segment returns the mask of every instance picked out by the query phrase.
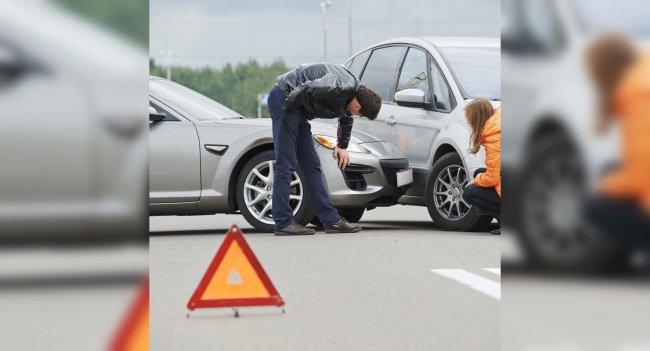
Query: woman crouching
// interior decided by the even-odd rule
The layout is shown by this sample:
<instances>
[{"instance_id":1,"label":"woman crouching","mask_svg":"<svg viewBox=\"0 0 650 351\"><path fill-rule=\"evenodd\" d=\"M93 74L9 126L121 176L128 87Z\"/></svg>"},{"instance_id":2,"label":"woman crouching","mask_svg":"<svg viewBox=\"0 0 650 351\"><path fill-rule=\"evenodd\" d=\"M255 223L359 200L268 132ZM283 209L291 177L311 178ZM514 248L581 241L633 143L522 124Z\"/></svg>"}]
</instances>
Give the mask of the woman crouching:
<instances>
[{"instance_id":1,"label":"woman crouching","mask_svg":"<svg viewBox=\"0 0 650 351\"><path fill-rule=\"evenodd\" d=\"M500 109L495 109L487 99L479 98L468 104L465 108L465 114L468 122L472 129L469 153L476 154L483 145L485 149L485 158L486 168L480 168L475 172L474 179L466 185L463 194L463 198L467 203L477 207L487 214L494 217L500 222L501 204L501 116ZM492 230L492 234L500 235L501 229Z\"/></svg>"}]
</instances>

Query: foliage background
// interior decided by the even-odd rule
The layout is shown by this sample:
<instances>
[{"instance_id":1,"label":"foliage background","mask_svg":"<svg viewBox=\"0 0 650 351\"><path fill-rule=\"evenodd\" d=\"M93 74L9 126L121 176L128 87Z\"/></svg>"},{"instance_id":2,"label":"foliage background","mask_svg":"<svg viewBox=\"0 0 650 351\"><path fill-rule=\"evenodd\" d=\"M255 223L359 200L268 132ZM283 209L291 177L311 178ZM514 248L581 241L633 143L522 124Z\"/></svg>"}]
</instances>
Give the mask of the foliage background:
<instances>
[{"instance_id":1,"label":"foliage background","mask_svg":"<svg viewBox=\"0 0 650 351\"><path fill-rule=\"evenodd\" d=\"M149 0L111 0L105 1L83 0L55 0L54 3L106 28L118 33L122 36L127 38L143 48L148 48L149 44Z\"/></svg>"},{"instance_id":2,"label":"foliage background","mask_svg":"<svg viewBox=\"0 0 650 351\"><path fill-rule=\"evenodd\" d=\"M257 94L269 92L275 83L276 77L290 70L282 61L277 61L267 65L260 65L255 59L234 65L227 64L221 69L205 67L206 68L172 67L171 72L171 80L203 94L248 117L255 117L257 108ZM158 65L152 58L150 62L150 72L151 76L166 77L166 67Z\"/></svg>"}]
</instances>

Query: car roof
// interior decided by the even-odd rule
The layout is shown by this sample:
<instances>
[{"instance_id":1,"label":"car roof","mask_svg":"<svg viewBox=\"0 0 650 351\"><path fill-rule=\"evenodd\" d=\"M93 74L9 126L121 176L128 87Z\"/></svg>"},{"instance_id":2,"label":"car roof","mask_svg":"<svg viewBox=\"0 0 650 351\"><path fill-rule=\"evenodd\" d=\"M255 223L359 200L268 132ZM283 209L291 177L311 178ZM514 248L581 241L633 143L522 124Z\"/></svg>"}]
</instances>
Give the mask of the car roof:
<instances>
[{"instance_id":1,"label":"car roof","mask_svg":"<svg viewBox=\"0 0 650 351\"><path fill-rule=\"evenodd\" d=\"M371 47L388 44L401 43L421 45L428 44L438 47L475 47L496 48L500 48L500 38L496 37L453 37L431 36L426 37L404 37L391 39L380 42L373 45Z\"/></svg>"},{"instance_id":2,"label":"car roof","mask_svg":"<svg viewBox=\"0 0 650 351\"><path fill-rule=\"evenodd\" d=\"M496 48L500 47L500 38L476 37L422 37L421 39L425 40L438 47L491 47Z\"/></svg>"}]
</instances>

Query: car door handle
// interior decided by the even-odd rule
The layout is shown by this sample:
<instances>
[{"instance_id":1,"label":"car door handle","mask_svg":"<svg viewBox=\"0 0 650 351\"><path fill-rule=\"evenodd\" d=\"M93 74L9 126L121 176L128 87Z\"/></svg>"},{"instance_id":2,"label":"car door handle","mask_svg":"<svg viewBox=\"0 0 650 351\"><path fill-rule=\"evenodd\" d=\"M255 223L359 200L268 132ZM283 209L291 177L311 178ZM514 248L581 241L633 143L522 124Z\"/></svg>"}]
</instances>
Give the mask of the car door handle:
<instances>
[{"instance_id":1,"label":"car door handle","mask_svg":"<svg viewBox=\"0 0 650 351\"><path fill-rule=\"evenodd\" d=\"M396 124L396 121L394 115L392 115L387 119L385 120L385 124L386 122L387 124L392 125Z\"/></svg>"}]
</instances>

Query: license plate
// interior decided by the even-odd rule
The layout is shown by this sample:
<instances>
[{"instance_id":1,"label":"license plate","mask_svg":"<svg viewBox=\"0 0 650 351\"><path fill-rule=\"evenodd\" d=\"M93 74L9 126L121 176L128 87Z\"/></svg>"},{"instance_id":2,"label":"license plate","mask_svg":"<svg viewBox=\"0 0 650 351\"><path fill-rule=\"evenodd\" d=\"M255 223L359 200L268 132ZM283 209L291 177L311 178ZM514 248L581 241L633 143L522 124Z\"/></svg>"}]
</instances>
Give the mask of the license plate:
<instances>
[{"instance_id":1,"label":"license plate","mask_svg":"<svg viewBox=\"0 0 650 351\"><path fill-rule=\"evenodd\" d=\"M401 170L396 173L397 179L397 186L400 187L411 184L413 181L413 170L411 169L403 169L405 170Z\"/></svg>"}]
</instances>

